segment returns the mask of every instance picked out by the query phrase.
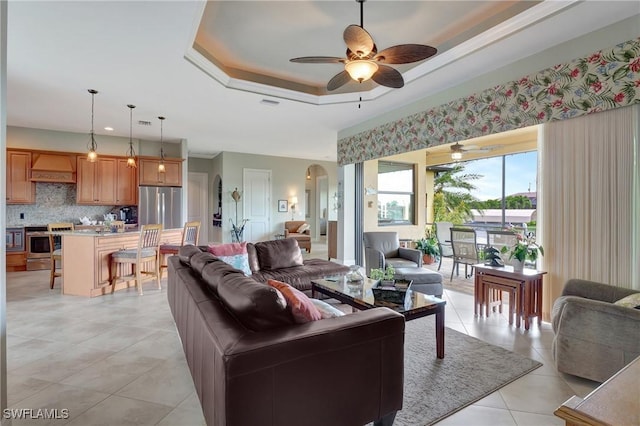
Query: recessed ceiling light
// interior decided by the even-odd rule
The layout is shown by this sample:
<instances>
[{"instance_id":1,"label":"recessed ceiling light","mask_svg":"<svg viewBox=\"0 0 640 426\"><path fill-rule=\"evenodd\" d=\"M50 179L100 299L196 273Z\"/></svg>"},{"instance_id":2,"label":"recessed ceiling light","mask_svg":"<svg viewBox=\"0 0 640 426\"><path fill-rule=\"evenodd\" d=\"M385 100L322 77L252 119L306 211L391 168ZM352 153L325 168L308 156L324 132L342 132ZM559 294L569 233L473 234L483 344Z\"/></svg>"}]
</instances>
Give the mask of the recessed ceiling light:
<instances>
[{"instance_id":1,"label":"recessed ceiling light","mask_svg":"<svg viewBox=\"0 0 640 426\"><path fill-rule=\"evenodd\" d=\"M262 104L270 106L275 106L279 105L280 102L278 101L267 99L263 99L259 102Z\"/></svg>"},{"instance_id":2,"label":"recessed ceiling light","mask_svg":"<svg viewBox=\"0 0 640 426\"><path fill-rule=\"evenodd\" d=\"M114 131L114 128L110 127L105 127L104 130L112 132L110 131Z\"/></svg>"}]
</instances>

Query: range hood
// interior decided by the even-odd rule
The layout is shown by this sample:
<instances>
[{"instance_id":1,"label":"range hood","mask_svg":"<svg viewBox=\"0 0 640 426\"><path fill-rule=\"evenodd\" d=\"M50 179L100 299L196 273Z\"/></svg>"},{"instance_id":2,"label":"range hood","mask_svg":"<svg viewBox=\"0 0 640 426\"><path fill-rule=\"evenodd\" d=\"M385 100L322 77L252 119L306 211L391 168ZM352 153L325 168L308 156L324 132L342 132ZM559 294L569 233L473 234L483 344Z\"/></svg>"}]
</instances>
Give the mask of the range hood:
<instances>
[{"instance_id":1,"label":"range hood","mask_svg":"<svg viewBox=\"0 0 640 426\"><path fill-rule=\"evenodd\" d=\"M59 153L61 154L51 153L34 153L31 170L31 181L40 182L49 182L72 183L76 183L76 158L74 155Z\"/></svg>"}]
</instances>

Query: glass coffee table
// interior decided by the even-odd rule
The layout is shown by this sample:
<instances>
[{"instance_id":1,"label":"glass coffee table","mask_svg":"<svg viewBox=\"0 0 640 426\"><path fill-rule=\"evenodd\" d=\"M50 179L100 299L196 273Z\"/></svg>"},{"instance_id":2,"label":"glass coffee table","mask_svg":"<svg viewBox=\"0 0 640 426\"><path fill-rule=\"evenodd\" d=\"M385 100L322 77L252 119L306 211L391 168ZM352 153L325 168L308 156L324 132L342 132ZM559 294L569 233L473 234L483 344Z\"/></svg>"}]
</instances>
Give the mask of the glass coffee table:
<instances>
[{"instance_id":1,"label":"glass coffee table","mask_svg":"<svg viewBox=\"0 0 640 426\"><path fill-rule=\"evenodd\" d=\"M398 304L386 302L379 302L374 299L372 288L378 281L366 278L362 281L354 282L348 282L345 276L336 276L311 281L312 287L312 298L318 293L328 296L359 310L371 309L382 306L387 307L403 315L407 321L435 314L436 330L436 346L437 358L444 359L444 318L446 301L433 296L414 291L409 288L404 299L404 304Z\"/></svg>"}]
</instances>

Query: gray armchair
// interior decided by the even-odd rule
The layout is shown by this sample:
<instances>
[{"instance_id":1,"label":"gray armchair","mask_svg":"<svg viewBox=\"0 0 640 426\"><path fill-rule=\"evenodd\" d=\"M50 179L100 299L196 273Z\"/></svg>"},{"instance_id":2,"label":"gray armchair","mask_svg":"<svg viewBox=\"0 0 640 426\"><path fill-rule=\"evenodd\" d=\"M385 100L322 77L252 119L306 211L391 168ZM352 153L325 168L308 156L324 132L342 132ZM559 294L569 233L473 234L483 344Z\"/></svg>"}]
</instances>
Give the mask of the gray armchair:
<instances>
[{"instance_id":1,"label":"gray armchair","mask_svg":"<svg viewBox=\"0 0 640 426\"><path fill-rule=\"evenodd\" d=\"M640 355L640 310L614 304L614 302L639 291L578 279L571 279L566 283L561 296L554 303L552 311L552 325L555 335L552 345L552 353L558 371L600 382L606 380L634 359Z\"/></svg>"},{"instance_id":2,"label":"gray armchair","mask_svg":"<svg viewBox=\"0 0 640 426\"><path fill-rule=\"evenodd\" d=\"M409 267L422 267L422 252L418 250L414 249L400 247L398 232L364 232L365 265L367 276L370 276L370 270L375 268L384 269L389 265L393 265L394 268Z\"/></svg>"}]
</instances>

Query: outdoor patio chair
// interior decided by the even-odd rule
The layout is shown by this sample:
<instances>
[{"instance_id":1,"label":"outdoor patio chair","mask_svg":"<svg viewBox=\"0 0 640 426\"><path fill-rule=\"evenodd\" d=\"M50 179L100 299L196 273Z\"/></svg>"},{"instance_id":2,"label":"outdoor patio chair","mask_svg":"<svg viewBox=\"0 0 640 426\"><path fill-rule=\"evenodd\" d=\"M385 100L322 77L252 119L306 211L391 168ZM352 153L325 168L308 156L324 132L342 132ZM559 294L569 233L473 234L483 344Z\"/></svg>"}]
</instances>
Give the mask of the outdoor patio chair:
<instances>
[{"instance_id":1,"label":"outdoor patio chair","mask_svg":"<svg viewBox=\"0 0 640 426\"><path fill-rule=\"evenodd\" d=\"M450 281L452 281L454 270L459 276L459 264L465 264L465 278L470 278L473 274L473 265L480 263L479 253L477 249L476 230L465 228L451 228L450 233L453 255L453 264ZM470 272L468 272L468 266L472 266Z\"/></svg>"},{"instance_id":2,"label":"outdoor patio chair","mask_svg":"<svg viewBox=\"0 0 640 426\"><path fill-rule=\"evenodd\" d=\"M438 242L439 250L439 264L437 270L440 270L442 263L442 257L453 257L453 251L450 238L450 230L454 225L450 222L435 222L436 230L436 237Z\"/></svg>"},{"instance_id":3,"label":"outdoor patio chair","mask_svg":"<svg viewBox=\"0 0 640 426\"><path fill-rule=\"evenodd\" d=\"M514 246L517 241L517 235L514 231L492 230L487 230L487 242L486 247L492 247L500 251L504 247L510 248ZM505 264L511 264L509 258L509 254L502 254L501 257Z\"/></svg>"}]
</instances>

